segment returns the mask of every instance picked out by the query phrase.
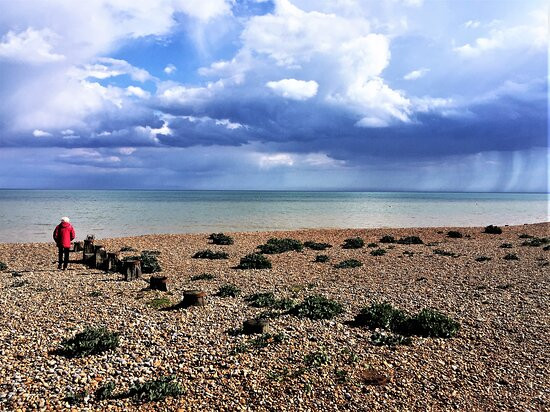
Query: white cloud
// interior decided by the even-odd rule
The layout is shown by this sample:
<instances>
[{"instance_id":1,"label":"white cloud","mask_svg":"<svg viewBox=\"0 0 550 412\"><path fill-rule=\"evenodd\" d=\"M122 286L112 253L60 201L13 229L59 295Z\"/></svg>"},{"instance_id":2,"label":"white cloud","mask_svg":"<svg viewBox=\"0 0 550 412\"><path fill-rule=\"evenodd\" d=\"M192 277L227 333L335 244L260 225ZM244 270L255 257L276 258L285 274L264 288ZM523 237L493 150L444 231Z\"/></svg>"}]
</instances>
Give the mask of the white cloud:
<instances>
[{"instance_id":1,"label":"white cloud","mask_svg":"<svg viewBox=\"0 0 550 412\"><path fill-rule=\"evenodd\" d=\"M127 94L131 96L135 96L139 98L146 98L150 97L150 93L137 86L129 86L125 89L127 90Z\"/></svg>"},{"instance_id":2,"label":"white cloud","mask_svg":"<svg viewBox=\"0 0 550 412\"><path fill-rule=\"evenodd\" d=\"M309 153L305 154L297 153L288 153L284 152L266 153L257 152L251 154L252 158L259 167L265 169L269 169L279 167L314 168L317 169L322 168L326 169L335 168L340 168L345 166L345 161L336 160L323 153Z\"/></svg>"},{"instance_id":3,"label":"white cloud","mask_svg":"<svg viewBox=\"0 0 550 412\"><path fill-rule=\"evenodd\" d=\"M103 58L98 58L96 63L83 65L82 68L74 69L79 77L83 78L92 77L90 78L103 79L124 75L129 75L132 80L143 82L150 80L154 80L154 77L146 70L133 66L124 60L102 57Z\"/></svg>"},{"instance_id":4,"label":"white cloud","mask_svg":"<svg viewBox=\"0 0 550 412\"><path fill-rule=\"evenodd\" d=\"M168 64L163 70L167 75L170 75L177 71L177 70L176 66L172 64Z\"/></svg>"},{"instance_id":5,"label":"white cloud","mask_svg":"<svg viewBox=\"0 0 550 412\"><path fill-rule=\"evenodd\" d=\"M71 129L68 129L61 131L61 134L64 136L70 135L74 135L75 132Z\"/></svg>"},{"instance_id":6,"label":"white cloud","mask_svg":"<svg viewBox=\"0 0 550 412\"><path fill-rule=\"evenodd\" d=\"M424 68L416 70L415 70L408 73L404 76L403 77L404 80L415 80L420 78L430 71L430 69Z\"/></svg>"},{"instance_id":7,"label":"white cloud","mask_svg":"<svg viewBox=\"0 0 550 412\"><path fill-rule=\"evenodd\" d=\"M293 166L295 162L292 155L285 153L277 153L273 154L264 154L259 156L258 161L259 166L263 168L268 168L280 166Z\"/></svg>"},{"instance_id":8,"label":"white cloud","mask_svg":"<svg viewBox=\"0 0 550 412\"><path fill-rule=\"evenodd\" d=\"M187 14L200 20L206 21L220 16L230 14L231 12L231 2L224 0L179 0L175 1L176 7Z\"/></svg>"},{"instance_id":9,"label":"white cloud","mask_svg":"<svg viewBox=\"0 0 550 412\"><path fill-rule=\"evenodd\" d=\"M134 153L137 149L133 147L122 147L118 149L118 151L119 153L125 155L130 155Z\"/></svg>"},{"instance_id":10,"label":"white cloud","mask_svg":"<svg viewBox=\"0 0 550 412\"><path fill-rule=\"evenodd\" d=\"M548 27L547 12L543 9L531 13L531 24L520 25L504 28L495 28L491 29L488 36L477 38L474 42L465 44L454 48L454 51L464 58L476 58L487 52L495 50L515 50L519 49L532 50L540 50L547 49L548 45Z\"/></svg>"},{"instance_id":11,"label":"white cloud","mask_svg":"<svg viewBox=\"0 0 550 412\"><path fill-rule=\"evenodd\" d=\"M35 129L32 134L36 137L48 137L52 136L52 134L48 132L39 129Z\"/></svg>"},{"instance_id":12,"label":"white cloud","mask_svg":"<svg viewBox=\"0 0 550 412\"><path fill-rule=\"evenodd\" d=\"M318 84L316 81L307 81L292 79L283 79L278 81L270 81L266 83L266 86L271 89L277 94L283 97L294 100L306 100L313 97L317 94Z\"/></svg>"},{"instance_id":13,"label":"white cloud","mask_svg":"<svg viewBox=\"0 0 550 412\"><path fill-rule=\"evenodd\" d=\"M481 23L479 21L475 20L469 20L463 24L467 28L477 28L479 27Z\"/></svg>"},{"instance_id":14,"label":"white cloud","mask_svg":"<svg viewBox=\"0 0 550 412\"><path fill-rule=\"evenodd\" d=\"M30 27L23 31L18 33L10 30L6 35L2 37L2 41L0 44L0 59L5 59L25 63L37 64L55 62L64 60L65 56L52 52L53 47L52 43L60 38L55 33L48 29L36 30Z\"/></svg>"}]
</instances>

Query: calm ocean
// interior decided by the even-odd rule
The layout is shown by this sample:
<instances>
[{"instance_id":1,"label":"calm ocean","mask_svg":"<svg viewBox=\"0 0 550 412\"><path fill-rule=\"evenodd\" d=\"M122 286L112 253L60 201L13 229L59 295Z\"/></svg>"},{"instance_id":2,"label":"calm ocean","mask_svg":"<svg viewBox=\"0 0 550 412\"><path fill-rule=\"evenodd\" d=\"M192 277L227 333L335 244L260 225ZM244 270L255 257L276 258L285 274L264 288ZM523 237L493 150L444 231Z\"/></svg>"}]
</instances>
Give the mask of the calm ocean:
<instances>
[{"instance_id":1,"label":"calm ocean","mask_svg":"<svg viewBox=\"0 0 550 412\"><path fill-rule=\"evenodd\" d=\"M0 242L25 242L50 241L53 229L62 216L69 216L77 232L77 239L82 239L90 232L101 238L157 233L179 233L231 231L258 231L324 227L355 228L382 227L459 226L476 226L532 223L548 221L548 194L461 193L346 192L282 192L260 191L126 191L64 190L0 190Z\"/></svg>"}]
</instances>

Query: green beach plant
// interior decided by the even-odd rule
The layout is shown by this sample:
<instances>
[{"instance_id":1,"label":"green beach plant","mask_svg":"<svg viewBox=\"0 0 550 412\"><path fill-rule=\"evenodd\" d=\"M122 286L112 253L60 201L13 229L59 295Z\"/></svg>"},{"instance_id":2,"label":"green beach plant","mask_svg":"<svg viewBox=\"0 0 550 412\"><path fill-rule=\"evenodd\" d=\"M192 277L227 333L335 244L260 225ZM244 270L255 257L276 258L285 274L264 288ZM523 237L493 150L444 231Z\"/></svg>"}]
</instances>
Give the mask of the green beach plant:
<instances>
[{"instance_id":1,"label":"green beach plant","mask_svg":"<svg viewBox=\"0 0 550 412\"><path fill-rule=\"evenodd\" d=\"M147 382L134 384L129 390L127 394L121 395L121 397L130 397L139 402L149 402L162 400L168 397L176 397L181 396L184 392L181 386L175 381L175 377L171 376L167 376L162 378L148 381Z\"/></svg>"},{"instance_id":2,"label":"green beach plant","mask_svg":"<svg viewBox=\"0 0 550 412\"><path fill-rule=\"evenodd\" d=\"M317 368L330 363L330 357L323 349L318 351L312 352L304 356L304 362L308 367L312 367Z\"/></svg>"},{"instance_id":3,"label":"green beach plant","mask_svg":"<svg viewBox=\"0 0 550 412\"><path fill-rule=\"evenodd\" d=\"M290 313L298 317L306 317L313 320L324 319L331 319L343 312L343 308L341 304L322 295L310 295L304 299L304 301L292 308Z\"/></svg>"},{"instance_id":4,"label":"green beach plant","mask_svg":"<svg viewBox=\"0 0 550 412\"><path fill-rule=\"evenodd\" d=\"M394 237L390 235L385 235L378 241L381 243L395 243L396 241Z\"/></svg>"},{"instance_id":5,"label":"green beach plant","mask_svg":"<svg viewBox=\"0 0 550 412\"><path fill-rule=\"evenodd\" d=\"M446 251L441 249L434 249L433 251L435 255L447 256L455 258L459 256L459 255L453 252Z\"/></svg>"},{"instance_id":6,"label":"green beach plant","mask_svg":"<svg viewBox=\"0 0 550 412\"><path fill-rule=\"evenodd\" d=\"M329 256L327 255L317 255L315 259L315 262L322 263L328 262L329 260Z\"/></svg>"},{"instance_id":7,"label":"green beach plant","mask_svg":"<svg viewBox=\"0 0 550 412\"><path fill-rule=\"evenodd\" d=\"M239 269L270 269L272 266L271 262L268 258L261 254L256 253L252 253L247 255L240 259L240 262L238 266Z\"/></svg>"},{"instance_id":8,"label":"green beach plant","mask_svg":"<svg viewBox=\"0 0 550 412\"><path fill-rule=\"evenodd\" d=\"M381 248L380 248L378 249L377 249L370 251L370 254L373 256L381 256L385 254L386 252L387 251Z\"/></svg>"},{"instance_id":9,"label":"green beach plant","mask_svg":"<svg viewBox=\"0 0 550 412\"><path fill-rule=\"evenodd\" d=\"M372 343L377 346L387 346L391 347L399 345L409 345L412 343L412 339L408 336L404 336L399 334L384 332L375 332L370 338Z\"/></svg>"},{"instance_id":10,"label":"green beach plant","mask_svg":"<svg viewBox=\"0 0 550 412\"><path fill-rule=\"evenodd\" d=\"M209 249L205 250L204 250L196 252L192 257L196 259L206 259L215 260L224 259L228 259L229 256L228 253L224 252L217 251L215 252Z\"/></svg>"},{"instance_id":11,"label":"green beach plant","mask_svg":"<svg viewBox=\"0 0 550 412\"><path fill-rule=\"evenodd\" d=\"M378 244L373 242L369 243L367 245L368 248L377 248L378 246Z\"/></svg>"},{"instance_id":12,"label":"green beach plant","mask_svg":"<svg viewBox=\"0 0 550 412\"><path fill-rule=\"evenodd\" d=\"M169 298L163 297L159 298L155 298L148 302L147 305L152 308L159 309L160 309L172 306L172 303Z\"/></svg>"},{"instance_id":13,"label":"green beach plant","mask_svg":"<svg viewBox=\"0 0 550 412\"><path fill-rule=\"evenodd\" d=\"M514 246L510 243L504 243L500 245L500 248L511 248Z\"/></svg>"},{"instance_id":14,"label":"green beach plant","mask_svg":"<svg viewBox=\"0 0 550 412\"><path fill-rule=\"evenodd\" d=\"M232 284L225 284L220 287L217 293L217 296L224 297L235 297L239 295L241 291L238 287Z\"/></svg>"},{"instance_id":15,"label":"green beach plant","mask_svg":"<svg viewBox=\"0 0 550 412\"><path fill-rule=\"evenodd\" d=\"M417 236L406 236L408 237L403 237L398 240L397 243L401 244L405 244L409 245L414 244L423 244L423 241Z\"/></svg>"},{"instance_id":16,"label":"green beach plant","mask_svg":"<svg viewBox=\"0 0 550 412\"><path fill-rule=\"evenodd\" d=\"M5 263L1 261L0 262L0 271L4 271L8 269L8 265Z\"/></svg>"},{"instance_id":17,"label":"green beach plant","mask_svg":"<svg viewBox=\"0 0 550 412\"><path fill-rule=\"evenodd\" d=\"M491 234L500 234L502 233L502 229L500 227L492 225L489 225L484 228L484 233Z\"/></svg>"},{"instance_id":18,"label":"green beach plant","mask_svg":"<svg viewBox=\"0 0 550 412\"><path fill-rule=\"evenodd\" d=\"M271 238L264 244L257 247L261 253L268 254L277 254L286 252L291 251L302 251L304 245L299 241L294 239L288 238L281 238L283 239L275 238Z\"/></svg>"},{"instance_id":19,"label":"green beach plant","mask_svg":"<svg viewBox=\"0 0 550 412\"><path fill-rule=\"evenodd\" d=\"M209 235L208 239L212 241L213 244L220 245L232 245L234 242L233 238L222 233L213 233Z\"/></svg>"},{"instance_id":20,"label":"green beach plant","mask_svg":"<svg viewBox=\"0 0 550 412\"><path fill-rule=\"evenodd\" d=\"M215 279L215 275L208 273L203 273L201 274L192 276L190 279L191 281L206 280L211 280Z\"/></svg>"},{"instance_id":21,"label":"green beach plant","mask_svg":"<svg viewBox=\"0 0 550 412\"><path fill-rule=\"evenodd\" d=\"M482 262L491 260L491 258L486 256L480 256L475 259L478 262Z\"/></svg>"},{"instance_id":22,"label":"green beach plant","mask_svg":"<svg viewBox=\"0 0 550 412\"><path fill-rule=\"evenodd\" d=\"M517 255L513 253L508 253L510 254L506 254L503 258L503 259L508 260L519 260L518 256Z\"/></svg>"},{"instance_id":23,"label":"green beach plant","mask_svg":"<svg viewBox=\"0 0 550 412\"><path fill-rule=\"evenodd\" d=\"M276 299L272 292L265 292L261 293L256 293L248 296L244 299L249 303L250 306L262 308L265 307L271 307L275 303Z\"/></svg>"},{"instance_id":24,"label":"green beach plant","mask_svg":"<svg viewBox=\"0 0 550 412\"><path fill-rule=\"evenodd\" d=\"M360 237L352 237L354 238L349 238L345 239L343 244L342 247L344 249L358 249L363 247L365 243L364 244L364 240Z\"/></svg>"},{"instance_id":25,"label":"green beach plant","mask_svg":"<svg viewBox=\"0 0 550 412\"><path fill-rule=\"evenodd\" d=\"M157 257L161 253L158 251L148 250L144 250L141 254L141 265L142 273L147 274L154 273L162 271L161 267L158 261Z\"/></svg>"},{"instance_id":26,"label":"green beach plant","mask_svg":"<svg viewBox=\"0 0 550 412\"><path fill-rule=\"evenodd\" d=\"M448 231L447 233L447 237L452 238L462 238L463 236L461 232L457 231Z\"/></svg>"},{"instance_id":27,"label":"green beach plant","mask_svg":"<svg viewBox=\"0 0 550 412\"><path fill-rule=\"evenodd\" d=\"M545 245L550 242L550 239L546 238L533 237L528 240L523 242L522 245L523 246L537 247Z\"/></svg>"},{"instance_id":28,"label":"green beach plant","mask_svg":"<svg viewBox=\"0 0 550 412\"><path fill-rule=\"evenodd\" d=\"M119 333L115 332L109 332L105 327L98 327L96 328L87 328L73 337L62 341L60 353L68 357L81 357L103 353L104 352L116 348L119 344Z\"/></svg>"},{"instance_id":29,"label":"green beach plant","mask_svg":"<svg viewBox=\"0 0 550 412\"><path fill-rule=\"evenodd\" d=\"M332 245L327 243L322 243L310 241L306 241L304 244L304 246L310 249L315 250L325 250L332 247Z\"/></svg>"},{"instance_id":30,"label":"green beach plant","mask_svg":"<svg viewBox=\"0 0 550 412\"><path fill-rule=\"evenodd\" d=\"M355 259L349 259L342 261L335 265L334 267L340 269L352 268L361 267L363 264L359 261Z\"/></svg>"}]
</instances>

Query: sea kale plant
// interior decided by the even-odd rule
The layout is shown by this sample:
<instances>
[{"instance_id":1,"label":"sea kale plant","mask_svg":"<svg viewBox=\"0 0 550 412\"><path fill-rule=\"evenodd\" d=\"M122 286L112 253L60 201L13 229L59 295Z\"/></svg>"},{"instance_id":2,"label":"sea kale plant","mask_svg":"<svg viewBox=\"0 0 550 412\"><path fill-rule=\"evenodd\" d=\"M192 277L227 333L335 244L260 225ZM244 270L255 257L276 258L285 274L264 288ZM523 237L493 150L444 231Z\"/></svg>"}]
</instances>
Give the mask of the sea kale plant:
<instances>
[{"instance_id":1,"label":"sea kale plant","mask_svg":"<svg viewBox=\"0 0 550 412\"><path fill-rule=\"evenodd\" d=\"M484 233L491 234L500 234L502 233L502 229L500 227L492 225L491 225L484 227Z\"/></svg>"},{"instance_id":2,"label":"sea kale plant","mask_svg":"<svg viewBox=\"0 0 550 412\"><path fill-rule=\"evenodd\" d=\"M352 238L349 238L345 239L343 244L342 247L344 249L358 249L363 247L365 243L364 244L364 240L360 237L356 237Z\"/></svg>"},{"instance_id":3,"label":"sea kale plant","mask_svg":"<svg viewBox=\"0 0 550 412\"><path fill-rule=\"evenodd\" d=\"M304 244L304 246L313 250L325 250L332 247L332 245L327 243L321 243L310 241L306 241Z\"/></svg>"},{"instance_id":4,"label":"sea kale plant","mask_svg":"<svg viewBox=\"0 0 550 412\"><path fill-rule=\"evenodd\" d=\"M8 269L8 265L5 263L1 261L0 262L0 271L4 271Z\"/></svg>"},{"instance_id":5,"label":"sea kale plant","mask_svg":"<svg viewBox=\"0 0 550 412\"><path fill-rule=\"evenodd\" d=\"M268 269L272 267L271 261L262 254L254 253L253 254L249 254L240 259L240 262L238 266L239 269Z\"/></svg>"},{"instance_id":6,"label":"sea kale plant","mask_svg":"<svg viewBox=\"0 0 550 412\"><path fill-rule=\"evenodd\" d=\"M238 287L232 284L225 284L220 287L217 296L224 297L235 297L239 295L241 291Z\"/></svg>"},{"instance_id":7,"label":"sea kale plant","mask_svg":"<svg viewBox=\"0 0 550 412\"><path fill-rule=\"evenodd\" d=\"M293 315L300 317L305 317L316 320L319 319L331 319L343 312L343 308L341 304L333 300L327 298L321 295L310 295L304 299L304 301L297 305L290 311Z\"/></svg>"},{"instance_id":8,"label":"sea kale plant","mask_svg":"<svg viewBox=\"0 0 550 412\"><path fill-rule=\"evenodd\" d=\"M196 252L192 257L198 259L206 259L215 260L224 259L228 259L229 255L225 252L219 252L217 251L215 252L209 249L205 250L204 250Z\"/></svg>"},{"instance_id":9,"label":"sea kale plant","mask_svg":"<svg viewBox=\"0 0 550 412\"><path fill-rule=\"evenodd\" d=\"M261 253L266 254L277 254L286 252L291 251L301 251L303 248L303 244L299 241L294 239L288 238L281 238L283 239L275 238L271 238L265 244L257 246Z\"/></svg>"},{"instance_id":10,"label":"sea kale plant","mask_svg":"<svg viewBox=\"0 0 550 412\"><path fill-rule=\"evenodd\" d=\"M212 241L213 244L220 245L232 245L234 242L233 238L222 233L213 233L209 235L208 239Z\"/></svg>"},{"instance_id":11,"label":"sea kale plant","mask_svg":"<svg viewBox=\"0 0 550 412\"><path fill-rule=\"evenodd\" d=\"M110 332L103 327L97 328L87 328L82 332L77 334L72 338L63 340L61 343L60 353L68 357L81 357L103 353L104 352L116 348L119 344L119 333L115 332Z\"/></svg>"},{"instance_id":12,"label":"sea kale plant","mask_svg":"<svg viewBox=\"0 0 550 412\"><path fill-rule=\"evenodd\" d=\"M122 397L131 397L138 402L149 402L162 400L168 397L176 397L181 396L184 392L180 385L176 382L174 377L169 376L158 379L149 381L142 383L138 383L129 388L129 392Z\"/></svg>"},{"instance_id":13,"label":"sea kale plant","mask_svg":"<svg viewBox=\"0 0 550 412\"><path fill-rule=\"evenodd\" d=\"M141 254L142 273L146 274L158 272L162 271L160 264L159 264L157 256L161 254L159 251L144 250Z\"/></svg>"},{"instance_id":14,"label":"sea kale plant","mask_svg":"<svg viewBox=\"0 0 550 412\"><path fill-rule=\"evenodd\" d=\"M423 241L417 236L406 236L408 237L403 237L398 240L397 243L402 244L408 244L406 245L415 244L423 244Z\"/></svg>"},{"instance_id":15,"label":"sea kale plant","mask_svg":"<svg viewBox=\"0 0 550 412\"><path fill-rule=\"evenodd\" d=\"M315 262L320 263L324 263L329 261L329 256L327 255L317 255L315 259Z\"/></svg>"},{"instance_id":16,"label":"sea kale plant","mask_svg":"<svg viewBox=\"0 0 550 412\"><path fill-rule=\"evenodd\" d=\"M343 261L342 261L334 266L335 268L342 269L360 267L364 264L361 262L355 259L348 259Z\"/></svg>"},{"instance_id":17,"label":"sea kale plant","mask_svg":"<svg viewBox=\"0 0 550 412\"><path fill-rule=\"evenodd\" d=\"M369 252L373 256L381 256L385 254L386 252L386 250L381 248L377 248L379 249L375 249Z\"/></svg>"},{"instance_id":18,"label":"sea kale plant","mask_svg":"<svg viewBox=\"0 0 550 412\"><path fill-rule=\"evenodd\" d=\"M452 238L462 238L463 236L461 232L457 231L448 231L447 236L447 237Z\"/></svg>"},{"instance_id":19,"label":"sea kale plant","mask_svg":"<svg viewBox=\"0 0 550 412\"><path fill-rule=\"evenodd\" d=\"M396 241L394 237L390 235L385 235L378 241L381 243L395 243Z\"/></svg>"}]
</instances>

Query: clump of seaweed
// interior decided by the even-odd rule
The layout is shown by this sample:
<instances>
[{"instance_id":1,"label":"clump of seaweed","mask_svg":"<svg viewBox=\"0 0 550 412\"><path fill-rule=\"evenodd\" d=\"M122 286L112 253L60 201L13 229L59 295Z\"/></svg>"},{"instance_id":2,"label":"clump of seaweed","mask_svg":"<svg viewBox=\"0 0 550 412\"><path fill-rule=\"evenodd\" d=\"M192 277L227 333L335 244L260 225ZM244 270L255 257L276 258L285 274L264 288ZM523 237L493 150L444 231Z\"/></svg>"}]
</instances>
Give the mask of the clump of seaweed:
<instances>
[{"instance_id":1,"label":"clump of seaweed","mask_svg":"<svg viewBox=\"0 0 550 412\"><path fill-rule=\"evenodd\" d=\"M313 250L325 250L332 247L332 245L327 243L322 243L311 241L306 241L305 243L304 241L304 246Z\"/></svg>"},{"instance_id":2,"label":"clump of seaweed","mask_svg":"<svg viewBox=\"0 0 550 412\"><path fill-rule=\"evenodd\" d=\"M364 240L360 237L356 237L352 238L349 238L345 239L343 244L342 247L344 249L358 249L363 247L365 243L364 244Z\"/></svg>"},{"instance_id":3,"label":"clump of seaweed","mask_svg":"<svg viewBox=\"0 0 550 412\"><path fill-rule=\"evenodd\" d=\"M493 225L489 225L484 228L484 233L491 234L500 234L502 233L502 229L500 227Z\"/></svg>"},{"instance_id":4,"label":"clump of seaweed","mask_svg":"<svg viewBox=\"0 0 550 412\"><path fill-rule=\"evenodd\" d=\"M208 239L212 241L213 244L220 245L231 245L235 242L231 236L226 235L222 233L213 233L209 235Z\"/></svg>"},{"instance_id":5,"label":"clump of seaweed","mask_svg":"<svg viewBox=\"0 0 550 412\"><path fill-rule=\"evenodd\" d=\"M304 301L297 305L290 311L293 315L300 317L305 317L316 320L319 319L331 319L343 312L343 308L341 304L333 300L327 298L321 295L310 295L304 299Z\"/></svg>"},{"instance_id":6,"label":"clump of seaweed","mask_svg":"<svg viewBox=\"0 0 550 412\"><path fill-rule=\"evenodd\" d=\"M240 262L238 266L239 269L268 269L272 267L271 261L262 254L254 253L253 254L249 254L240 259Z\"/></svg>"},{"instance_id":7,"label":"clump of seaweed","mask_svg":"<svg viewBox=\"0 0 550 412\"><path fill-rule=\"evenodd\" d=\"M221 252L217 251L215 252L209 249L205 250L204 250L196 252L192 257L198 259L206 259L215 260L224 259L228 259L229 255L225 252Z\"/></svg>"},{"instance_id":8,"label":"clump of seaweed","mask_svg":"<svg viewBox=\"0 0 550 412\"><path fill-rule=\"evenodd\" d=\"M447 237L452 238L462 238L463 236L461 232L457 231L448 231L447 233Z\"/></svg>"},{"instance_id":9,"label":"clump of seaweed","mask_svg":"<svg viewBox=\"0 0 550 412\"><path fill-rule=\"evenodd\" d=\"M342 269L360 267L364 264L361 262L355 259L348 259L343 261L342 261L334 266L335 268Z\"/></svg>"},{"instance_id":10,"label":"clump of seaweed","mask_svg":"<svg viewBox=\"0 0 550 412\"><path fill-rule=\"evenodd\" d=\"M220 287L218 291L217 295L221 297L235 297L239 295L241 291L238 287L232 284L225 284Z\"/></svg>"},{"instance_id":11,"label":"clump of seaweed","mask_svg":"<svg viewBox=\"0 0 550 412\"><path fill-rule=\"evenodd\" d=\"M283 239L275 238L271 238L264 244L257 247L261 253L268 254L277 254L286 252L291 251L301 251L303 248L303 244L299 241L294 239L288 238L281 238Z\"/></svg>"},{"instance_id":12,"label":"clump of seaweed","mask_svg":"<svg viewBox=\"0 0 550 412\"><path fill-rule=\"evenodd\" d=\"M60 353L68 357L81 357L98 354L116 348L119 343L119 333L115 332L109 332L105 327L99 327L97 328L87 328L73 337L62 341L61 346Z\"/></svg>"}]
</instances>

